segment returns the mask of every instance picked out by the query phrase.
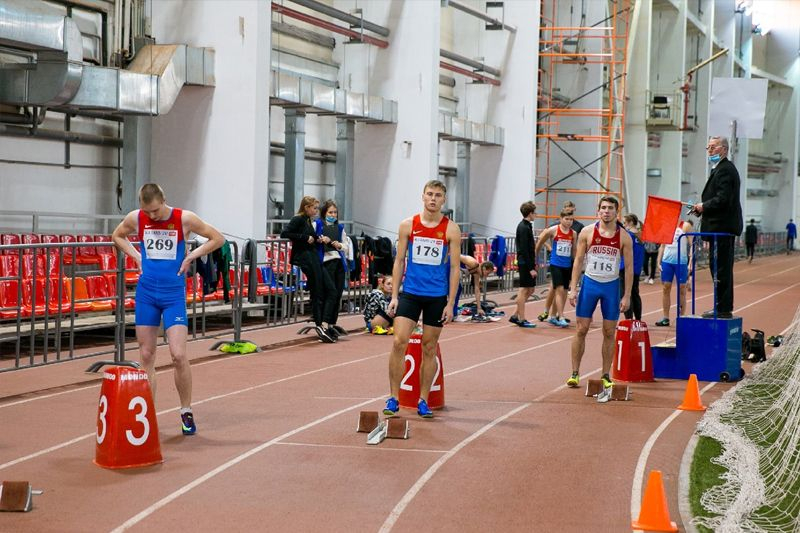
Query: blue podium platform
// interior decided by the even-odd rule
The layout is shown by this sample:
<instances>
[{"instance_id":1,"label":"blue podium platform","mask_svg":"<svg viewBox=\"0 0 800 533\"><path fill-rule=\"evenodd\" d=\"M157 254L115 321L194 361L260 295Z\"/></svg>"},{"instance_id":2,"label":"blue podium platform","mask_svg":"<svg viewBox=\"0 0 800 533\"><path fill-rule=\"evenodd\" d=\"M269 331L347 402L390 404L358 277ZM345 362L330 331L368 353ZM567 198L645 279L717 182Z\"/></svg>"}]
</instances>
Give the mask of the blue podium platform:
<instances>
[{"instance_id":1,"label":"blue podium platform","mask_svg":"<svg viewBox=\"0 0 800 533\"><path fill-rule=\"evenodd\" d=\"M686 316L677 318L676 337L678 343L674 346L652 346L654 376L658 378L687 379L690 374L696 374L700 381L735 381L741 379L744 375L741 365L742 319L738 316L731 319L712 319L695 316Z\"/></svg>"}]
</instances>

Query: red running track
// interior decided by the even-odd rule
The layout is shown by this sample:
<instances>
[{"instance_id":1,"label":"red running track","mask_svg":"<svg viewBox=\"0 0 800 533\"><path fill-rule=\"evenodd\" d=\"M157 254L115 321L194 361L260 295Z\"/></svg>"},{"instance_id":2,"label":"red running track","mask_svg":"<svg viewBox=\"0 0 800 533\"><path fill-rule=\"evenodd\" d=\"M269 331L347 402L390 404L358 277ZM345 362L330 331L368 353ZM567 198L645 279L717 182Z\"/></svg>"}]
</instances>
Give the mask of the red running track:
<instances>
[{"instance_id":1,"label":"red running track","mask_svg":"<svg viewBox=\"0 0 800 533\"><path fill-rule=\"evenodd\" d=\"M387 361L391 338L354 334L331 346L310 342L246 356L207 357L210 341L191 343L197 436L180 436L176 396L169 368L160 371L157 403L163 465L126 471L106 471L92 464L99 383L84 381L83 365L69 364L0 375L0 421L0 480L27 480L45 493L35 498L32 513L0 513L0 530L20 532L109 531L164 531L190 527L195 531L422 531L629 531L643 472L662 469L672 519L680 524L678 476L681 458L701 413L674 411L684 395L685 382L668 380L632 385L632 401L600 404L563 384L570 371L569 352L573 328L561 330L545 324L527 331L504 322L446 326L441 341L446 377L446 407L432 420L421 420L410 410L411 438L367 447L364 434L354 433L359 410L380 410L387 391ZM788 326L800 298L800 261L782 255L736 266L736 307L746 326L776 334ZM587 338L582 374L597 377L601 334L595 327ZM660 319L661 287L641 285L646 322ZM710 307L708 272L698 275L699 311ZM285 335L285 331L267 330L248 335L264 346ZM710 404L732 385L719 383L704 391L703 402ZM651 342L657 343L674 336L674 328L651 328ZM527 307L529 317L540 313L543 304L531 301ZM45 391L36 376L48 374ZM671 422L658 436L653 434L667 419ZM79 385L52 390L55 383Z\"/></svg>"}]
</instances>

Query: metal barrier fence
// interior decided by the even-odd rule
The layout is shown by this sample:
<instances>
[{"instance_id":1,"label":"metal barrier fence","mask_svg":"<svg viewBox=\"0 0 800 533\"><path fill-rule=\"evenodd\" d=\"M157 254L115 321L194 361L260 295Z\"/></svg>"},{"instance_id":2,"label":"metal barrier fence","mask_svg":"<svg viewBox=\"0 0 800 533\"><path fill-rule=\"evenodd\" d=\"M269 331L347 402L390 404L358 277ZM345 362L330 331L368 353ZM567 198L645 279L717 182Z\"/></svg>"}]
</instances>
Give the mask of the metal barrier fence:
<instances>
[{"instance_id":1,"label":"metal barrier fence","mask_svg":"<svg viewBox=\"0 0 800 533\"><path fill-rule=\"evenodd\" d=\"M0 372L113 353L116 361L124 360L127 332L134 324L129 311L135 307L135 285L139 275L133 262L114 248L112 243L105 241L0 245ZM230 241L233 260L231 271L224 273L232 283L229 292L215 284L201 288L201 280L194 267L187 279L187 304L192 338L206 338L208 322L211 316L229 316L235 340L241 339L241 332L303 321L308 295L302 273L290 264L291 242L285 239L255 240L255 254L241 252L236 242ZM506 254L501 275L494 274L483 280L483 294L515 290L518 281L517 253L515 237L505 237ZM368 283L371 260L368 254L361 254L362 275L348 285L343 294L340 311L360 314L372 286ZM755 251L759 256L785 252L785 232L762 233ZM112 329L114 333L113 348L106 342L99 349L84 340L76 347L76 333ZM480 261L488 260L495 237L475 237L475 256ZM546 253L543 249L538 258L537 286L548 284ZM462 295L466 298L474 295L471 276L462 276ZM697 261L707 261L705 247L697 246ZM737 258L745 255L742 238L736 241ZM193 241L187 241L191 248L198 244Z\"/></svg>"},{"instance_id":2,"label":"metal barrier fence","mask_svg":"<svg viewBox=\"0 0 800 533\"><path fill-rule=\"evenodd\" d=\"M115 248L110 241L5 245L0 246L0 372L113 353L116 362L124 360L127 328L134 325L133 317L125 311L135 308L135 285L139 278L135 263ZM230 307L209 304L212 300L224 298L222 294L203 296L195 268L187 278L187 309L191 338L205 337L207 318L212 315L229 315L235 320L235 304L242 299L233 293ZM113 343L100 342L103 337L102 330L112 329L114 333ZM76 346L76 335L92 331L95 337L83 339L81 346ZM236 244L231 242L235 268L238 268L238 250ZM196 241L186 241L190 249L197 246ZM232 321L231 327L236 329L236 323Z\"/></svg>"}]
</instances>

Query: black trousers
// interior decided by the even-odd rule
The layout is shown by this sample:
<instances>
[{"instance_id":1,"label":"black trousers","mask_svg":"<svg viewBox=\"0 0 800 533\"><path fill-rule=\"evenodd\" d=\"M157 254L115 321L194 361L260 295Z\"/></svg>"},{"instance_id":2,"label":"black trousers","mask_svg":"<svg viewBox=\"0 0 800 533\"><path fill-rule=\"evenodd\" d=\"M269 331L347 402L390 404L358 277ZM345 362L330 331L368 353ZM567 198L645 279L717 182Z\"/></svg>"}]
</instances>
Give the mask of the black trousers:
<instances>
[{"instance_id":1,"label":"black trousers","mask_svg":"<svg viewBox=\"0 0 800 533\"><path fill-rule=\"evenodd\" d=\"M336 316L336 304L334 287L329 275L323 268L318 256L312 252L305 252L296 257L292 257L293 264L299 267L306 276L312 307L312 316L316 325L320 325L327 317Z\"/></svg>"},{"instance_id":2,"label":"black trousers","mask_svg":"<svg viewBox=\"0 0 800 533\"><path fill-rule=\"evenodd\" d=\"M631 290L630 304L628 310L624 312L625 319L631 319L635 317L636 320L641 320L642 314L642 303L639 290L640 275L634 275ZM624 296L625 288L625 283L624 270L620 270L620 297Z\"/></svg>"},{"instance_id":3,"label":"black trousers","mask_svg":"<svg viewBox=\"0 0 800 533\"><path fill-rule=\"evenodd\" d=\"M733 276L734 252L734 237L718 237L716 255L714 252L714 241L708 242L709 246L710 270L713 276L716 271L717 308L716 309L718 313L731 313L733 310L734 292L733 287L734 283Z\"/></svg>"},{"instance_id":4,"label":"black trousers","mask_svg":"<svg viewBox=\"0 0 800 533\"><path fill-rule=\"evenodd\" d=\"M333 285L333 299L335 304L330 315L323 315L324 320L332 325L337 324L338 314L341 304L341 298L344 290L345 278L345 272L343 262L339 259L325 261L322 265Z\"/></svg>"},{"instance_id":5,"label":"black trousers","mask_svg":"<svg viewBox=\"0 0 800 533\"><path fill-rule=\"evenodd\" d=\"M649 277L654 279L656 274L656 269L658 252L646 252L643 267L643 274Z\"/></svg>"},{"instance_id":6,"label":"black trousers","mask_svg":"<svg viewBox=\"0 0 800 533\"><path fill-rule=\"evenodd\" d=\"M754 255L755 243L746 243L746 247L747 255L748 258L752 259Z\"/></svg>"}]
</instances>

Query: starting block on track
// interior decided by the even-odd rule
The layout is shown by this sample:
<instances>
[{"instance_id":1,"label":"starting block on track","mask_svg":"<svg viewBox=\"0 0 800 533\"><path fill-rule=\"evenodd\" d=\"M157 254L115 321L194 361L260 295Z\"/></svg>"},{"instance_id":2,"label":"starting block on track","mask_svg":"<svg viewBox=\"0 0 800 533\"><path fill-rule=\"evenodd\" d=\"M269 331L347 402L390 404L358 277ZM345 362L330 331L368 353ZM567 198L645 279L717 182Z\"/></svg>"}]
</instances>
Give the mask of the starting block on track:
<instances>
[{"instance_id":1,"label":"starting block on track","mask_svg":"<svg viewBox=\"0 0 800 533\"><path fill-rule=\"evenodd\" d=\"M628 385L616 384L612 387L611 400L626 401L630 400L630 390ZM601 379L589 379L587 382L585 394L586 397L593 397L600 393L603 387Z\"/></svg>"},{"instance_id":2,"label":"starting block on track","mask_svg":"<svg viewBox=\"0 0 800 533\"><path fill-rule=\"evenodd\" d=\"M409 433L409 427L408 420L401 418L390 418L379 422L377 426L370 432L367 438L367 444L372 445L377 445L387 438L398 439L408 439Z\"/></svg>"},{"instance_id":3,"label":"starting block on track","mask_svg":"<svg viewBox=\"0 0 800 533\"><path fill-rule=\"evenodd\" d=\"M409 435L409 425L408 420L401 418L391 418L387 420L387 438L396 439L408 439Z\"/></svg>"},{"instance_id":4,"label":"starting block on track","mask_svg":"<svg viewBox=\"0 0 800 533\"><path fill-rule=\"evenodd\" d=\"M42 494L42 490L36 490L32 489L30 483L26 481L3 481L0 485L0 511L17 512L29 512L32 508L32 497L34 494L38 495Z\"/></svg>"},{"instance_id":5,"label":"starting block on track","mask_svg":"<svg viewBox=\"0 0 800 533\"><path fill-rule=\"evenodd\" d=\"M379 415L377 411L361 411L359 415L359 419L356 432L371 433L380 423Z\"/></svg>"}]
</instances>

